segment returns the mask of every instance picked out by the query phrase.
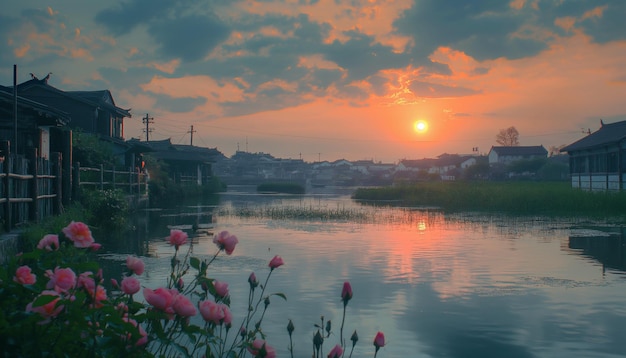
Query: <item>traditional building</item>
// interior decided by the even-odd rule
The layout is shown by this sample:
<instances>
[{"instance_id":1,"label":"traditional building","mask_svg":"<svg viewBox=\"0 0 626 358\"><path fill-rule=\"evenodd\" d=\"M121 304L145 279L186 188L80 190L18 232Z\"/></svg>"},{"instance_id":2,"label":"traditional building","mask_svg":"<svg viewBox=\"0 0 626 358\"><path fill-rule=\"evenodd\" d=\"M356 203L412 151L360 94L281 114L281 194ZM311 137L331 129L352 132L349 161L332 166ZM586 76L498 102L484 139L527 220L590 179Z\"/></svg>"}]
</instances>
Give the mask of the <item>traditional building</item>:
<instances>
[{"instance_id":1,"label":"traditional building","mask_svg":"<svg viewBox=\"0 0 626 358\"><path fill-rule=\"evenodd\" d=\"M62 131L70 120L69 114L41 103L20 96L14 97L12 88L0 86L0 139L11 141L14 154L30 155L33 149L37 149L38 156L47 159L51 151L61 152L70 147L71 143L67 143L68 137L63 135ZM14 113L14 107L17 107L17 118ZM17 143L14 142L17 134Z\"/></svg>"},{"instance_id":2,"label":"traditional building","mask_svg":"<svg viewBox=\"0 0 626 358\"><path fill-rule=\"evenodd\" d=\"M19 84L17 89L20 96L38 102L67 113L70 119L67 125L71 129L97 135L99 139L110 142L114 153L119 159L117 164L132 165L128 153L131 148L124 140L124 118L131 118L130 110L117 107L110 91L106 90L90 91L63 91L52 86L48 83L49 75L42 79L34 77L30 80Z\"/></svg>"},{"instance_id":3,"label":"traditional building","mask_svg":"<svg viewBox=\"0 0 626 358\"><path fill-rule=\"evenodd\" d=\"M541 145L539 146L492 146L488 155L488 160L490 165L507 165L520 160L528 160L538 158L547 158L548 151Z\"/></svg>"},{"instance_id":4,"label":"traditional building","mask_svg":"<svg viewBox=\"0 0 626 358\"><path fill-rule=\"evenodd\" d=\"M600 129L577 141L561 149L561 152L567 152L569 156L571 182L573 188L579 188L587 190L620 190L626 188L626 121L606 124L601 121Z\"/></svg>"}]
</instances>

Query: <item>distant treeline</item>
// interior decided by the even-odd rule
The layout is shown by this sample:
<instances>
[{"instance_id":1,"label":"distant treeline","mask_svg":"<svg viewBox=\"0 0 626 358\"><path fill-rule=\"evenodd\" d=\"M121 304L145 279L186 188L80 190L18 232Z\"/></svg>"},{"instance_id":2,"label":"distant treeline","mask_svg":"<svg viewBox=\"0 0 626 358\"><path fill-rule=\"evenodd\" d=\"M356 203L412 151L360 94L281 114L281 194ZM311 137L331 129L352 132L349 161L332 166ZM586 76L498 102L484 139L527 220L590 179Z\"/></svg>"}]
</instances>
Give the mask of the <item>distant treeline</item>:
<instances>
[{"instance_id":1,"label":"distant treeline","mask_svg":"<svg viewBox=\"0 0 626 358\"><path fill-rule=\"evenodd\" d=\"M353 198L359 201L375 204L382 204L423 207L436 207L449 212L470 211L493 212L509 214L534 214L567 216L620 217L626 220L626 192L590 192L572 188L568 182L456 182L422 182L391 187L371 188L360 188L355 191Z\"/></svg>"}]
</instances>

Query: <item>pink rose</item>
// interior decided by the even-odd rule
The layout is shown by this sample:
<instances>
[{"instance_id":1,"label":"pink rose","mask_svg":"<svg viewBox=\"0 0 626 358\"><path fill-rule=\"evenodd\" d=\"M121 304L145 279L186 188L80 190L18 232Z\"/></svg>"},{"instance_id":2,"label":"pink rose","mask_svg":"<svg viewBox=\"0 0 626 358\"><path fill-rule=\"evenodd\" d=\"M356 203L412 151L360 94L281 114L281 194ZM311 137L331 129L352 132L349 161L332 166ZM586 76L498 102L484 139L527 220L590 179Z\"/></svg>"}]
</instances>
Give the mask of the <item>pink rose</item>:
<instances>
[{"instance_id":1,"label":"pink rose","mask_svg":"<svg viewBox=\"0 0 626 358\"><path fill-rule=\"evenodd\" d=\"M135 344L136 346L140 346L145 345L148 341L147 333L143 328L142 326L138 324L136 320L129 318L128 315L124 315L123 320L126 322L130 323L138 329L139 334L142 338L139 338ZM128 339L132 338L130 332L127 336Z\"/></svg>"},{"instance_id":2,"label":"pink rose","mask_svg":"<svg viewBox=\"0 0 626 358\"><path fill-rule=\"evenodd\" d=\"M94 302L92 305L92 307L100 308L104 306L103 301L107 300L107 295L106 290L103 286L99 285L95 287L95 292L93 289L89 290L88 289L89 296L90 295Z\"/></svg>"},{"instance_id":3,"label":"pink rose","mask_svg":"<svg viewBox=\"0 0 626 358\"><path fill-rule=\"evenodd\" d=\"M172 229L170 232L170 237L169 235L168 240L169 244L175 246L176 250L180 246L186 244L188 236L187 233L177 229Z\"/></svg>"},{"instance_id":4,"label":"pink rose","mask_svg":"<svg viewBox=\"0 0 626 358\"><path fill-rule=\"evenodd\" d=\"M227 296L229 292L228 288L228 284L226 282L222 282L214 279L213 284L217 294L220 298L223 298Z\"/></svg>"},{"instance_id":5,"label":"pink rose","mask_svg":"<svg viewBox=\"0 0 626 358\"><path fill-rule=\"evenodd\" d=\"M280 256L276 255L269 263L268 267L269 266L271 270L273 270L283 265L284 263L283 259Z\"/></svg>"},{"instance_id":6,"label":"pink rose","mask_svg":"<svg viewBox=\"0 0 626 358\"><path fill-rule=\"evenodd\" d=\"M219 304L220 308L221 308L223 313L223 317L222 321L225 325L230 326L232 323L232 314L229 307L225 304Z\"/></svg>"},{"instance_id":7,"label":"pink rose","mask_svg":"<svg viewBox=\"0 0 626 358\"><path fill-rule=\"evenodd\" d=\"M199 309L202 316L204 320L208 322L212 322L219 325L224 318L224 312L221 306L214 302L209 300L199 302Z\"/></svg>"},{"instance_id":8,"label":"pink rose","mask_svg":"<svg viewBox=\"0 0 626 358\"><path fill-rule=\"evenodd\" d=\"M127 256L126 262L127 268L133 272L133 273L137 275L141 275L144 271L145 266L143 261L139 258L134 256Z\"/></svg>"},{"instance_id":9,"label":"pink rose","mask_svg":"<svg viewBox=\"0 0 626 358\"><path fill-rule=\"evenodd\" d=\"M53 289L58 292L66 292L74 288L76 284L77 278L75 273L69 268L62 268L56 267L54 271L48 270L46 271L46 275L50 280L47 284L46 289Z\"/></svg>"},{"instance_id":10,"label":"pink rose","mask_svg":"<svg viewBox=\"0 0 626 358\"><path fill-rule=\"evenodd\" d=\"M373 343L376 348L377 352L378 350L378 349L385 346L385 338L383 333L379 331L376 335Z\"/></svg>"},{"instance_id":11,"label":"pink rose","mask_svg":"<svg viewBox=\"0 0 626 358\"><path fill-rule=\"evenodd\" d=\"M222 231L216 236L214 236L213 241L218 247L220 250L224 250L227 255L231 255L233 252L238 241L237 237L235 235L231 235L228 231Z\"/></svg>"},{"instance_id":12,"label":"pink rose","mask_svg":"<svg viewBox=\"0 0 626 358\"><path fill-rule=\"evenodd\" d=\"M37 246L38 249L44 249L48 251L52 251L60 249L59 248L59 240L58 235L50 234L48 234L43 237L39 242Z\"/></svg>"},{"instance_id":13,"label":"pink rose","mask_svg":"<svg viewBox=\"0 0 626 358\"><path fill-rule=\"evenodd\" d=\"M260 339L255 339L252 344L252 345L247 348L250 353L255 357L274 358L276 357L276 353L273 347L267 345L265 341Z\"/></svg>"},{"instance_id":14,"label":"pink rose","mask_svg":"<svg viewBox=\"0 0 626 358\"><path fill-rule=\"evenodd\" d=\"M91 232L88 226L81 222L76 222L72 221L68 226L62 229L62 232L73 242L75 247L82 248L87 248L91 246L94 242Z\"/></svg>"},{"instance_id":15,"label":"pink rose","mask_svg":"<svg viewBox=\"0 0 626 358\"><path fill-rule=\"evenodd\" d=\"M32 273L31 269L29 266L25 265L17 268L15 275L13 279L16 282L23 285L31 285L35 283L36 281L36 275Z\"/></svg>"},{"instance_id":16,"label":"pink rose","mask_svg":"<svg viewBox=\"0 0 626 358\"><path fill-rule=\"evenodd\" d=\"M60 299L58 292L50 290L43 290L39 296L52 296L57 297L49 302L43 305L39 306L33 306L34 301L30 303L26 306L26 312L35 312L39 314L46 319L38 323L43 324L49 322L51 317L56 317L63 309L63 305L56 306Z\"/></svg>"},{"instance_id":17,"label":"pink rose","mask_svg":"<svg viewBox=\"0 0 626 358\"><path fill-rule=\"evenodd\" d=\"M176 296L173 307L175 313L181 316L188 317L194 316L197 311L193 304L185 295L180 294Z\"/></svg>"},{"instance_id":18,"label":"pink rose","mask_svg":"<svg viewBox=\"0 0 626 358\"><path fill-rule=\"evenodd\" d=\"M125 294L132 295L140 291L140 282L134 277L125 277L121 282L121 288L122 290Z\"/></svg>"},{"instance_id":19,"label":"pink rose","mask_svg":"<svg viewBox=\"0 0 626 358\"><path fill-rule=\"evenodd\" d=\"M341 358L343 353L343 351L340 345L338 343L329 353L327 357L330 358Z\"/></svg>"},{"instance_id":20,"label":"pink rose","mask_svg":"<svg viewBox=\"0 0 626 358\"><path fill-rule=\"evenodd\" d=\"M88 271L88 272L81 273L78 277L77 282L77 287L80 288L84 288L88 291L93 291L94 290L96 285L95 281L92 277L93 273Z\"/></svg>"},{"instance_id":21,"label":"pink rose","mask_svg":"<svg viewBox=\"0 0 626 358\"><path fill-rule=\"evenodd\" d=\"M170 290L163 288L157 288L156 290L152 290L148 288L144 288L143 293L145 300L150 304L156 308L171 313L172 309L171 307L173 303L174 298Z\"/></svg>"},{"instance_id":22,"label":"pink rose","mask_svg":"<svg viewBox=\"0 0 626 358\"><path fill-rule=\"evenodd\" d=\"M344 304L345 306L349 300L353 297L353 294L351 286L349 282L347 281L345 282L344 282L341 294L342 302L343 300Z\"/></svg>"},{"instance_id":23,"label":"pink rose","mask_svg":"<svg viewBox=\"0 0 626 358\"><path fill-rule=\"evenodd\" d=\"M102 245L98 243L92 243L89 247L90 250L96 252L94 251L99 251L101 249Z\"/></svg>"}]
</instances>

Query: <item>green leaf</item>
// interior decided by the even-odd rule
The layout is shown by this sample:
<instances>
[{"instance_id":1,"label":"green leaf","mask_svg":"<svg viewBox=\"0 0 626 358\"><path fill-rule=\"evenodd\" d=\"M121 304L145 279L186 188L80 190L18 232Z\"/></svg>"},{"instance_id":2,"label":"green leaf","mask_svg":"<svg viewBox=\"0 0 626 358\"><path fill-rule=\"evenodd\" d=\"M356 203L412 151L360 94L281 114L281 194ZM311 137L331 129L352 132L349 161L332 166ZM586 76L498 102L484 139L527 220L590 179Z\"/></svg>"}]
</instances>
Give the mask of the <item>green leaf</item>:
<instances>
[{"instance_id":1,"label":"green leaf","mask_svg":"<svg viewBox=\"0 0 626 358\"><path fill-rule=\"evenodd\" d=\"M189 262L190 266L195 269L198 270L200 269L200 260L196 257L190 257Z\"/></svg>"},{"instance_id":2,"label":"green leaf","mask_svg":"<svg viewBox=\"0 0 626 358\"><path fill-rule=\"evenodd\" d=\"M287 299L286 295L283 293L274 293L269 296L273 296L272 295L278 296L282 298L286 301Z\"/></svg>"},{"instance_id":3,"label":"green leaf","mask_svg":"<svg viewBox=\"0 0 626 358\"><path fill-rule=\"evenodd\" d=\"M38 307L43 306L59 298L59 296L49 295L39 295L34 301L32 305L32 307Z\"/></svg>"}]
</instances>

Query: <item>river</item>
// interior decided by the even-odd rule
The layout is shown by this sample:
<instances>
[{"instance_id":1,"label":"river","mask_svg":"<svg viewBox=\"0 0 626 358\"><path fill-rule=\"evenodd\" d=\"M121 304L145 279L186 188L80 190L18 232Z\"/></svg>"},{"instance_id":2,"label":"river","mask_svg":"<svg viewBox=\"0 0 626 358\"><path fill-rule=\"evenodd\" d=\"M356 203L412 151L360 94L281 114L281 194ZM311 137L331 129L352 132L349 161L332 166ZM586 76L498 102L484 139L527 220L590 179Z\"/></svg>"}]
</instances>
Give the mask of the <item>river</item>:
<instances>
[{"instance_id":1,"label":"river","mask_svg":"<svg viewBox=\"0 0 626 358\"><path fill-rule=\"evenodd\" d=\"M254 271L261 280L268 274L267 262L275 255L280 255L286 264L272 273L267 292L283 292L288 300L273 296L263 325L269 344L276 348L279 357L287 357L288 336L286 329L289 318L294 322L294 357L311 357L312 337L321 316L332 322L332 335L324 342L325 354L339 341L339 331L343 308L340 298L343 281L350 281L354 295L347 307L344 335L349 338L355 329L360 339L352 357L374 357L373 339L378 331L385 332L386 342L377 357L626 357L626 252L623 231L618 225L582 219L558 219L543 217L510 217L472 213L446 214L433 210L365 206L351 201L349 192L324 188L303 196L258 194L245 187L234 187L214 201L174 205L170 208L151 208L139 214L135 230L124 241L106 242L103 258L109 273L121 275L126 254L138 254L147 263L141 284L154 289L165 284L173 249L164 241L171 227L188 229L195 224L201 228L194 239L194 255L208 259L217 251L210 234L226 230L240 238L232 256L220 255L209 270L209 276L230 284L234 322L242 319L247 297L249 274ZM337 212L340 219L316 218L306 213ZM298 218L290 217L295 213L305 213ZM242 211L250 215L234 215Z\"/></svg>"}]
</instances>

